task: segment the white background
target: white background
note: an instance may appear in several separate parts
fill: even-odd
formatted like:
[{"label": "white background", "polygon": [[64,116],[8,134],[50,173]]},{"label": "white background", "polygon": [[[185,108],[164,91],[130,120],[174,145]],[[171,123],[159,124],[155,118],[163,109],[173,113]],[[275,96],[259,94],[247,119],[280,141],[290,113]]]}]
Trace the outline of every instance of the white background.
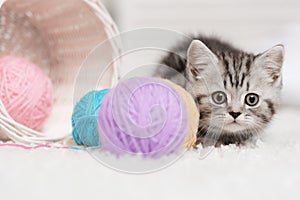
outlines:
[{"label": "white background", "polygon": [[283,104],[294,105],[300,106],[300,91],[298,88],[300,84],[299,48],[300,46],[300,2],[296,0],[197,0],[114,0],[105,0],[104,2],[112,13],[121,31],[127,31],[138,28],[149,27],[157,27],[166,28],[186,33],[199,33],[210,34],[218,36],[233,43],[238,47],[250,52],[257,53],[262,52],[275,45],[280,43],[285,45],[286,51],[286,56],[283,71],[284,79],[283,100]]}]

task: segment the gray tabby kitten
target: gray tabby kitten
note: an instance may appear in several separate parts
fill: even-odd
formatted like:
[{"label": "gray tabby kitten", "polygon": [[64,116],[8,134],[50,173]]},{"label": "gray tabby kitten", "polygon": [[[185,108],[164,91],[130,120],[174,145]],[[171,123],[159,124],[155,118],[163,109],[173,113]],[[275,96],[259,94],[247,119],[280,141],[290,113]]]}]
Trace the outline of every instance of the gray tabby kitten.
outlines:
[{"label": "gray tabby kitten", "polygon": [[[162,64],[166,65],[180,73],[184,80],[179,78],[178,74],[168,70],[163,72],[159,71],[161,77],[167,78],[181,85],[190,91],[194,97],[200,113],[200,118],[199,127],[197,135],[197,143],[208,144],[210,140],[212,145],[243,144],[247,141],[255,139],[264,129],[270,122],[276,112],[280,99],[280,90],[282,87],[282,80],[281,71],[283,63],[284,49],[283,45],[277,45],[263,53],[255,55],[238,49],[227,43],[214,38],[199,36],[192,40],[183,42],[171,53],[162,60]],[[191,88],[186,87],[188,82]]]}]

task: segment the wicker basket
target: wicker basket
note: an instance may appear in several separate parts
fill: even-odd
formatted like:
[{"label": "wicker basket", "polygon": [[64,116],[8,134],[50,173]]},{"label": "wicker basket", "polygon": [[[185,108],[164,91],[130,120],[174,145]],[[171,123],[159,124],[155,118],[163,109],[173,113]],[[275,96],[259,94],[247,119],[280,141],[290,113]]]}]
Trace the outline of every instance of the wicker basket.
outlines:
[{"label": "wicker basket", "polygon": [[[55,105],[62,101],[72,100],[72,93],[66,95],[59,92],[61,88],[72,85],[80,66],[90,51],[103,41],[117,34],[118,30],[103,5],[99,1],[85,0],[6,0],[0,10],[0,57],[7,55],[21,56],[35,63],[43,69],[50,77],[54,83],[55,95]],[[34,144],[53,142],[60,140],[67,135],[52,136],[32,130],[17,123],[9,116],[0,99],[0,140],[10,139],[16,142]],[[117,77],[117,67],[115,66],[107,71],[107,79],[103,84],[110,85],[115,81],[113,77]],[[112,44],[113,48],[118,48],[118,44]]]}]

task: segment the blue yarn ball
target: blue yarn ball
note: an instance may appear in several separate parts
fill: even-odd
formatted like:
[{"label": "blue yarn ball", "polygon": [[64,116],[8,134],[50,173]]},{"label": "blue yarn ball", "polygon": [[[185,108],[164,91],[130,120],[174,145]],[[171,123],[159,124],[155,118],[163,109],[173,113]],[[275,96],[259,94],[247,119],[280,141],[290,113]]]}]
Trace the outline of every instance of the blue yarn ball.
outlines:
[{"label": "blue yarn ball", "polygon": [[77,145],[92,146],[100,146],[100,141],[98,131],[98,113],[104,98],[109,91],[109,89],[98,91],[92,91],[88,93],[83,97],[80,100],[76,105],[73,111],[72,118],[72,129],[73,127],[72,133],[74,141]]}]

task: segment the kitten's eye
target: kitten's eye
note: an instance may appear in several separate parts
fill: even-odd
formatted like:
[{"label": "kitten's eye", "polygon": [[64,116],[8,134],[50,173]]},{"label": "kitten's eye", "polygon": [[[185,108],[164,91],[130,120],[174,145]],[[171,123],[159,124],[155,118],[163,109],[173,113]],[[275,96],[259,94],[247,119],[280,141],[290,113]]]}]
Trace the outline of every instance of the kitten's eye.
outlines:
[{"label": "kitten's eye", "polygon": [[221,91],[216,91],[218,92],[214,92],[212,95],[212,98],[215,103],[218,104],[222,104],[226,102],[227,100],[226,94],[225,93]]},{"label": "kitten's eye", "polygon": [[257,94],[253,93],[250,93],[246,95],[245,99],[245,103],[250,106],[254,106],[257,105],[258,101],[259,103],[259,96]]}]

